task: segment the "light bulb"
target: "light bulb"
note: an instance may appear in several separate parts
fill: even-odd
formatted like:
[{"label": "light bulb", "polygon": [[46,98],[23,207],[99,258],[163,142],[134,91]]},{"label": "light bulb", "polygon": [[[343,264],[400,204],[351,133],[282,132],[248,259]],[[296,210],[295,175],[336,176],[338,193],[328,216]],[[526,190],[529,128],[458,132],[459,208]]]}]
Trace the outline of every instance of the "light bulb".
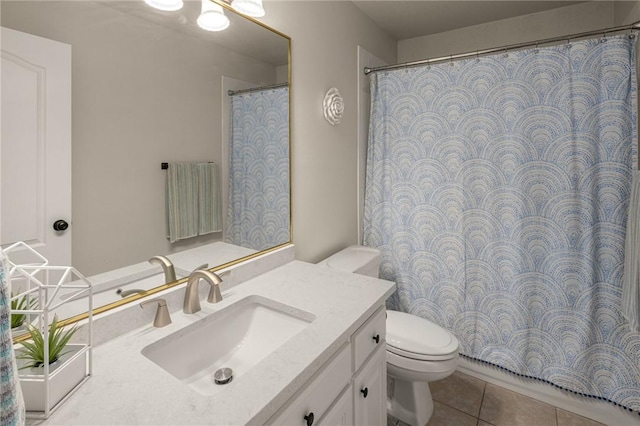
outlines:
[{"label": "light bulb", "polygon": [[259,18],[265,16],[265,12],[262,4],[262,0],[233,0],[231,5],[235,10],[248,16]]},{"label": "light bulb", "polygon": [[229,26],[230,22],[224,13],[222,6],[215,3],[210,0],[201,0],[202,9],[197,21],[198,26],[203,29],[209,31],[221,31],[225,29]]},{"label": "light bulb", "polygon": [[183,0],[144,0],[146,4],[154,8],[165,11],[175,11],[180,10],[183,6]]}]

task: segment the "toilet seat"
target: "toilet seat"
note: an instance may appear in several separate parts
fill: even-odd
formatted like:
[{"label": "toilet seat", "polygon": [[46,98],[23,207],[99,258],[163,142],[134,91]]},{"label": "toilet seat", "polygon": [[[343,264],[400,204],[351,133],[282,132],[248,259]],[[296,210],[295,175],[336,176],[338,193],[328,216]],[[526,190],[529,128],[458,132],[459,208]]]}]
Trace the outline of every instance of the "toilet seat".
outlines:
[{"label": "toilet seat", "polygon": [[401,357],[423,361],[443,361],[458,357],[458,342],[455,336],[436,324],[423,318],[402,312],[388,310],[386,323],[387,329],[387,351]]},{"label": "toilet seat", "polygon": [[407,351],[391,346],[387,343],[387,351],[391,353],[400,357],[418,361],[444,361],[456,358],[458,354],[457,350],[448,354],[440,355],[435,355],[421,354]]}]

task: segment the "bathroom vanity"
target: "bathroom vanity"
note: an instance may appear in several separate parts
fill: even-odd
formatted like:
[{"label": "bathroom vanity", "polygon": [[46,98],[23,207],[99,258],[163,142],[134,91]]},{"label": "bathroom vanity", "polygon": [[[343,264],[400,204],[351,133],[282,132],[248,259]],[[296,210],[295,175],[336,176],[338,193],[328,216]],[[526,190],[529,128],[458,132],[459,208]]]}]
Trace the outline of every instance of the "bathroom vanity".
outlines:
[{"label": "bathroom vanity", "polygon": [[[94,349],[94,376],[46,420],[33,424],[96,425],[182,424],[328,424],[386,424],[385,300],[394,292],[394,283],[297,261],[292,261],[231,288],[222,287],[223,301],[213,305],[202,300],[202,311],[188,315],[167,296],[173,322],[167,327],[155,328],[149,323],[103,343]],[[202,336],[213,336],[223,346],[252,327],[267,324],[256,334],[247,334],[247,339],[256,339],[256,349],[241,357],[255,358],[252,365],[240,367],[230,384],[213,385],[212,371],[195,374],[189,369],[199,362],[201,353],[215,350],[216,344]],[[167,291],[184,295],[184,285]],[[229,353],[229,362],[234,363],[239,356]]]}]

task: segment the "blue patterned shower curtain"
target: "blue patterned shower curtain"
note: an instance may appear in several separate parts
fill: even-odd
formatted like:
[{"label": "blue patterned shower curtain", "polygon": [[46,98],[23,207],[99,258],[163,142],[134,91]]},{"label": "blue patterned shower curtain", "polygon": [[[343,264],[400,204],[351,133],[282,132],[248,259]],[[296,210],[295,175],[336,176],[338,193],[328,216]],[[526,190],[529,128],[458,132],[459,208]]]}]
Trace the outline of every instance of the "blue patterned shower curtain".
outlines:
[{"label": "blue patterned shower curtain", "polygon": [[232,112],[231,125],[229,200],[226,219],[224,241],[256,250],[261,250],[290,241],[289,136],[289,87],[284,87],[234,95],[231,98]]},{"label": "blue patterned shower curtain", "polygon": [[390,307],[427,318],[451,330],[460,340],[460,352],[470,358],[487,362],[518,374],[547,381],[559,387],[640,411],[640,334],[631,330],[621,313],[621,303],[626,221],[632,174],[637,162],[637,111],[634,37],[624,35],[423,67],[372,73],[372,104],[365,202],[364,242],[383,251],[382,277],[397,281],[397,291],[388,303]]}]

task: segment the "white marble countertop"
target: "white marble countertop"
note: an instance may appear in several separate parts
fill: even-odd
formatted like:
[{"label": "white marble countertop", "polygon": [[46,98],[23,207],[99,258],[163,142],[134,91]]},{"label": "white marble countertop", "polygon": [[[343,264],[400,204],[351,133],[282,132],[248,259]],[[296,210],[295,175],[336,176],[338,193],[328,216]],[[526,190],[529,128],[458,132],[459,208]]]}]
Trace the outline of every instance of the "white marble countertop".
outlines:
[{"label": "white marble countertop", "polygon": [[[37,423],[51,425],[166,425],[213,424],[220,425],[263,424],[304,385],[323,364],[348,340],[350,336],[394,291],[394,283],[369,277],[342,272],[322,266],[293,261],[223,292],[224,300],[216,305],[202,301],[202,311],[192,315],[183,314],[181,310],[171,306],[173,324],[163,328],[154,328],[151,324],[134,330],[94,348],[93,359],[93,376],[47,420]],[[268,356],[257,365],[226,386],[224,390],[212,396],[201,395],[168,373],[140,353],[144,347],[247,296],[255,294],[270,298],[314,314],[317,318],[303,330]]]}]

